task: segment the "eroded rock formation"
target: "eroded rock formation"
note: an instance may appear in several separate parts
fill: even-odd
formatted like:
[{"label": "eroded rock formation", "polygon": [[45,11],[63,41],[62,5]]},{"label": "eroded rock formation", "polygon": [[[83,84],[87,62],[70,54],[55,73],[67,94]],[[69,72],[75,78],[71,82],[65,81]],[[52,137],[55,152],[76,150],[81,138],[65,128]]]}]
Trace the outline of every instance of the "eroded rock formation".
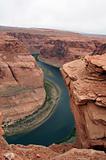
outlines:
[{"label": "eroded rock formation", "polygon": [[44,29],[27,29],[9,28],[4,29],[9,32],[8,33],[8,34],[19,39],[20,41],[24,43],[31,52],[36,52],[40,53],[40,58],[45,61],[49,63],[61,66],[65,63],[79,58],[92,53],[97,48],[102,44],[106,43],[106,37],[104,36],[99,36],[87,35],[75,33],[56,30]]},{"label": "eroded rock formation", "polygon": [[0,110],[3,114],[4,123],[5,122],[11,123],[14,121],[24,117],[36,111],[44,102],[45,98],[45,94],[43,78],[43,73],[41,69],[37,66],[35,61],[33,57],[29,54],[27,49],[24,47],[23,43],[14,38],[9,36],[4,33],[0,34]]},{"label": "eroded rock formation", "polygon": [[[71,97],[71,107],[75,118],[77,134],[77,145],[69,144],[53,145],[49,147],[40,146],[34,145],[25,146],[21,145],[10,145],[4,140],[3,135],[4,133],[2,128],[0,127],[0,160],[32,160],[36,159],[45,160],[95,160],[106,160],[106,154],[102,151],[96,151],[92,149],[78,149],[73,147],[86,148],[92,148],[100,150],[105,150],[106,146],[106,55],[104,50],[103,55],[99,55],[91,56],[87,56],[83,59],[77,60],[63,65],[62,72],[70,93]],[[0,112],[0,126],[3,121],[10,123],[18,119],[30,114],[36,110],[44,102],[45,96],[45,92],[43,86],[43,74],[41,70],[36,65],[35,61],[24,46],[18,40],[3,33],[0,36]],[[57,52],[64,57],[64,53],[68,55],[69,48],[67,48],[67,44],[60,41],[50,41],[48,42],[52,43],[53,51]],[[73,54],[77,47],[79,53],[83,49],[79,50],[79,46],[83,46],[85,52],[85,48],[90,51],[92,51],[91,46],[90,48],[83,43],[77,43],[73,42],[70,44],[73,49]],[[99,45],[100,46],[99,42],[94,42],[96,47]],[[30,47],[29,40],[28,42]]]},{"label": "eroded rock formation", "polygon": [[93,55],[97,55],[95,54],[100,55],[101,55],[105,53],[106,53],[106,43],[105,43],[101,45],[97,45],[97,46],[93,53],[91,54]]},{"label": "eroded rock formation", "polygon": [[69,93],[71,97],[71,107],[75,118],[77,134],[77,141],[79,145],[81,148],[85,148],[106,149],[106,52],[105,54],[92,56],[86,56],[85,59],[76,60],[72,62],[63,65],[62,72],[68,88],[69,89]]}]

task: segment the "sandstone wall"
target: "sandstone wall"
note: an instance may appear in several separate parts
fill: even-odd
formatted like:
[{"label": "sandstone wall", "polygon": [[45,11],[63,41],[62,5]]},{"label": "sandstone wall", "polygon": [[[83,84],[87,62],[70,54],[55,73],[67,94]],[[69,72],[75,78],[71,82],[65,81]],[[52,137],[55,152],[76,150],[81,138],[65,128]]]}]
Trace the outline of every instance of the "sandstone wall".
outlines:
[{"label": "sandstone wall", "polygon": [[53,30],[35,29],[30,30],[22,29],[18,29],[14,28],[13,30],[8,31],[8,28],[7,30],[9,35],[10,35],[17,38],[26,45],[28,49],[32,52],[38,51],[40,53],[40,57],[44,59],[43,60],[56,65],[61,66],[65,63],[77,59],[81,57],[83,57],[88,54],[91,54],[96,48],[102,44],[106,43],[106,37],[94,36],[90,36],[82,34],[74,33],[70,32],[66,32],[57,30]]},{"label": "sandstone wall", "polygon": [[13,121],[18,119],[23,118],[28,115],[31,114],[39,108],[44,102],[45,98],[45,94],[43,77],[43,73],[41,69],[37,66],[35,60],[30,54],[23,44],[24,43],[20,42],[16,39],[3,33],[1,34],[0,35],[0,110],[3,114],[4,120],[4,122],[13,122]]},{"label": "sandstone wall", "polygon": [[76,124],[77,137],[77,141],[79,145],[79,147],[84,148],[106,149],[106,55],[105,53],[101,55],[90,56],[86,56],[85,59],[76,60],[72,62],[64,64],[62,69],[61,71],[65,80],[66,84],[68,88],[71,99],[71,106],[74,116]]}]

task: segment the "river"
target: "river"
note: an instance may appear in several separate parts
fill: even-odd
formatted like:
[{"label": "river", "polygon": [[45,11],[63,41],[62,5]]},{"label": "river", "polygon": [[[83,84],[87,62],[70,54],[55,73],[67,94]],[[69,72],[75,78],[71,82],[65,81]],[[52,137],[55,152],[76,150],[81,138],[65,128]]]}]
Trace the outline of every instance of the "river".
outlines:
[{"label": "river", "polygon": [[44,71],[45,80],[49,80],[50,81],[59,87],[60,91],[60,97],[58,102],[56,105],[55,109],[49,118],[48,118],[38,127],[29,132],[13,136],[8,137],[6,138],[9,143],[20,144],[28,145],[29,144],[34,144],[43,145],[47,146],[53,143],[58,143],[63,141],[67,138],[70,137],[71,134],[73,134],[74,126],[74,119],[71,111],[70,104],[70,100],[67,89],[62,76],[60,72],[59,68],[54,67],[38,60],[37,59],[37,63]]}]

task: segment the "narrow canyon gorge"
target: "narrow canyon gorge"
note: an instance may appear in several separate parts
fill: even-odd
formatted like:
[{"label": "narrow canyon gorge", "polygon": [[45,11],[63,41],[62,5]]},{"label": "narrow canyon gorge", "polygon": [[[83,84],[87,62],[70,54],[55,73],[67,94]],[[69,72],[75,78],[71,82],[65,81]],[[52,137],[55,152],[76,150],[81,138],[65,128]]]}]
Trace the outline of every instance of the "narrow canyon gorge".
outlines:
[{"label": "narrow canyon gorge", "polygon": [[[35,30],[3,28],[1,26],[0,31],[0,126],[0,159],[3,160],[106,160],[106,88],[106,37],[82,35],[76,33],[38,29]],[[16,144],[8,144],[4,138],[5,133],[3,129],[4,125],[11,124],[20,119],[22,119],[36,111],[44,104],[46,96],[44,85],[44,76],[43,71],[39,68],[31,54],[35,52],[39,53],[39,57],[44,61],[48,63],[56,65],[61,66],[60,70],[66,84],[70,97],[70,104],[73,115],[74,115],[76,132],[76,141],[72,143],[53,144],[47,147],[39,145],[32,145],[30,144],[27,146]]]},{"label": "narrow canyon gorge", "polygon": [[4,27],[0,27],[0,31],[6,31],[8,35],[12,36],[18,39],[22,42],[24,43],[28,50],[32,53],[37,52],[40,54],[40,58],[44,61],[53,65],[59,66],[59,67],[63,65],[64,63],[69,62],[76,59],[83,57],[88,54],[90,54],[100,46],[105,43],[106,43],[106,36],[94,35],[90,35],[77,33],[65,31],[48,29],[32,29]]}]

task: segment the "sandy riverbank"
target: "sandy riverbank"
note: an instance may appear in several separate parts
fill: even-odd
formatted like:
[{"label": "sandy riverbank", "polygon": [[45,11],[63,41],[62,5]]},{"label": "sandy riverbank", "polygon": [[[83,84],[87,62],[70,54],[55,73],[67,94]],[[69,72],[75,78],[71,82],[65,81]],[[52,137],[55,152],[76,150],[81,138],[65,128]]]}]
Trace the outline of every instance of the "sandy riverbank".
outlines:
[{"label": "sandy riverbank", "polygon": [[60,92],[58,86],[57,86],[53,83],[51,81],[47,81],[45,82],[45,86],[46,94],[47,94],[45,102],[42,107],[40,107],[38,111],[34,112],[33,114],[28,116],[23,119],[21,119],[15,122],[14,124],[10,125],[4,127],[5,133],[6,136],[17,135],[15,134],[25,133],[30,131],[36,128],[40,125],[46,120],[47,120],[54,111],[56,107],[56,105],[59,99]]}]

